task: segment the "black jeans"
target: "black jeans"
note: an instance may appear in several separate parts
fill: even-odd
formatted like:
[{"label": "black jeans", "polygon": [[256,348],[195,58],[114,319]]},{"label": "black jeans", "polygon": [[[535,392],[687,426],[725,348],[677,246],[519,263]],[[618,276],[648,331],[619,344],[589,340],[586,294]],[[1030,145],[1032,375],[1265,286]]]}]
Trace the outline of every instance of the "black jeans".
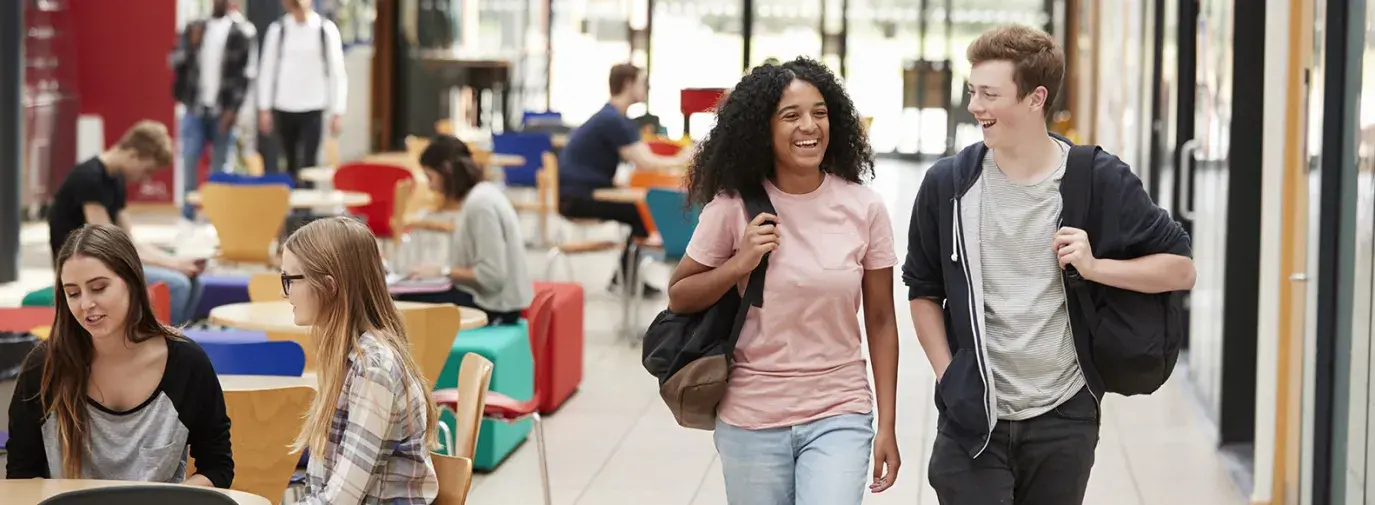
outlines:
[{"label": "black jeans", "polygon": [[475,302],[473,296],[467,292],[454,288],[448,291],[433,293],[396,294],[395,299],[408,302],[450,304],[482,310],[487,316],[489,326],[517,324],[521,317],[521,311],[492,311],[479,306]]},{"label": "black jeans", "polygon": [[[631,234],[627,239],[626,247],[623,251],[621,259],[621,267],[623,272],[627,270],[632,260],[629,256],[631,242],[637,238],[647,238],[649,233],[637,206],[633,203],[615,202],[598,200],[589,196],[573,195],[561,195],[559,213],[566,217],[576,219],[593,219],[619,222],[631,226]],[[632,261],[638,261],[637,257]]]},{"label": "black jeans", "polygon": [[317,165],[317,156],[323,130],[323,111],[291,112],[276,110],[274,114],[274,128],[278,135],[282,152],[287,161],[286,169],[300,187],[299,172],[302,167],[312,167]]},{"label": "black jeans", "polygon": [[1035,418],[1021,421],[997,421],[987,448],[975,459],[945,434],[937,434],[928,468],[929,483],[936,490],[940,505],[1082,505],[1099,440],[1100,410],[1097,401],[1086,388],[1053,410]]}]

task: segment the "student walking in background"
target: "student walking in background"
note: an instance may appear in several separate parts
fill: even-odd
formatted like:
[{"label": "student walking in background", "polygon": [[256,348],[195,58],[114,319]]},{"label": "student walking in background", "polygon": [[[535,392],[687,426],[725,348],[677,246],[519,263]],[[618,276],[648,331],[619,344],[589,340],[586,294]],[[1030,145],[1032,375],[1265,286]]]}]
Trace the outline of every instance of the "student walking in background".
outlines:
[{"label": "student walking in background", "polygon": [[300,185],[299,172],[302,167],[316,166],[320,144],[325,131],[333,138],[341,134],[348,95],[348,80],[344,63],[342,40],[336,24],[313,11],[313,0],[282,0],[287,15],[269,26],[265,35],[261,59],[260,78],[257,85],[260,131],[265,134],[276,134],[286,161],[286,170]]}]

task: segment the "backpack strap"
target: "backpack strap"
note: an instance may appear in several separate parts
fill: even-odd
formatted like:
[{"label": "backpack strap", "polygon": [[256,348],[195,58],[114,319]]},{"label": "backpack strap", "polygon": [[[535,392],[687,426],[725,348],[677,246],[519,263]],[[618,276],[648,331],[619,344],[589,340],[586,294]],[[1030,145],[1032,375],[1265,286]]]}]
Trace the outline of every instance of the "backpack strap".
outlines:
[{"label": "backpack strap", "polygon": [[[280,79],[285,41],[285,25],[291,14],[287,14],[281,19],[273,23],[269,30],[275,27],[278,32],[278,43],[275,68],[272,85],[272,103],[268,104],[270,108],[275,105],[275,100],[277,96],[278,83]],[[328,56],[328,47],[325,27],[326,23],[333,23],[329,19],[321,16],[321,23],[319,32],[322,63],[324,69],[326,88],[330,88],[329,83],[331,76],[330,60]]]},{"label": "backpack strap", "polygon": [[[1065,174],[1061,182],[1062,207],[1060,219],[1060,225],[1087,230],[1092,207],[1094,180],[1094,158],[1099,150],[1099,146],[1077,145],[1070,147],[1066,163]],[[1072,283],[1081,282],[1083,277],[1071,266],[1065,269],[1065,274]]]},{"label": "backpack strap", "polygon": [[[733,352],[751,306],[762,307],[764,282],[770,254],[765,254],[761,259],[758,266],[751,272],[745,291],[741,298],[741,304],[737,312],[731,332],[726,339],[725,344],[728,363],[733,362]],[[742,192],[741,196],[744,201],[747,221],[751,221],[761,213],[777,214],[766,192],[761,185],[757,190],[749,192]]]}]

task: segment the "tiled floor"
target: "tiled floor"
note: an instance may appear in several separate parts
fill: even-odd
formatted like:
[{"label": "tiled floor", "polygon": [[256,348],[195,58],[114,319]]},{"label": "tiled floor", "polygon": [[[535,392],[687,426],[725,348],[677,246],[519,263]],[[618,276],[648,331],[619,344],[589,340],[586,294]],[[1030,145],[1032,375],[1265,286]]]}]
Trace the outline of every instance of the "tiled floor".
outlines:
[{"label": "tiled floor", "polygon": [[[585,377],[581,388],[560,411],[546,418],[550,471],[554,500],[558,505],[712,505],[725,503],[723,484],[710,433],[678,428],[657,396],[655,381],[640,367],[640,348],[616,340],[614,329],[620,313],[618,301],[604,289],[616,256],[607,255],[575,259],[577,280],[587,286]],[[1189,391],[1186,374],[1176,374],[1171,383],[1153,396],[1141,398],[1108,397],[1095,468],[1086,503],[1094,505],[1238,505],[1247,502],[1228,478],[1196,401]],[[867,498],[866,504],[937,504],[936,497],[926,482],[927,456],[932,443],[935,413],[931,403],[932,375],[909,324],[902,324],[898,436],[905,463],[897,484],[887,492]],[[534,444],[525,444],[493,473],[475,476],[470,504],[540,504],[539,475]],[[907,216],[921,177],[921,167],[882,160],[873,186],[884,195],[893,216],[899,250],[905,250]],[[0,306],[16,305],[26,289],[50,283],[45,228],[38,226],[24,230],[24,276],[18,284],[0,285]],[[164,224],[142,224],[136,235],[164,241],[177,233],[175,227]],[[651,283],[663,285],[669,269],[660,266],[648,273]],[[643,322],[647,321],[665,302],[661,299],[644,303]],[[534,273],[543,272],[542,251],[530,251]],[[901,292],[897,297],[900,321],[910,320]],[[142,223],[168,223],[166,218],[139,217]]]}]

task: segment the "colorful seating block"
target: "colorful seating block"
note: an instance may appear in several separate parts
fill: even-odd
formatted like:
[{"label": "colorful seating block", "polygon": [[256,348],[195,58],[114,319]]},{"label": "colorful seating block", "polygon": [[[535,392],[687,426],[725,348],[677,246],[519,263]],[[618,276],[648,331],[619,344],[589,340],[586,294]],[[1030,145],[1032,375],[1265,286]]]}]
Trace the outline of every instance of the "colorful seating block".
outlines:
[{"label": "colorful seating block", "polygon": [[583,376],[584,326],[584,292],[582,286],[575,283],[553,282],[536,282],[533,287],[537,293],[545,290],[554,291],[552,328],[544,349],[535,351],[545,353],[541,362],[548,363],[549,370],[542,374],[547,382],[541,386],[544,393],[540,408],[540,413],[550,413],[557,410],[579,387]]},{"label": "colorful seating block", "polygon": [[47,286],[28,293],[22,300],[21,305],[25,307],[53,307],[55,304],[55,290],[53,286]]},{"label": "colorful seating block", "polygon": [[196,313],[196,317],[201,318],[207,317],[212,309],[224,305],[239,303],[245,303],[250,301],[248,288],[249,280],[248,276],[231,275],[219,276],[206,275],[199,278],[204,290],[203,294]]},{"label": "colorful seating block", "polygon": [[[436,383],[436,389],[456,389],[462,355],[469,352],[479,354],[494,364],[489,389],[517,399],[530,399],[534,393],[534,361],[530,349],[527,322],[523,320],[517,325],[493,326],[461,331],[455,340],[450,354]],[[474,469],[492,471],[521,444],[530,433],[534,422],[526,420],[511,424],[499,421],[484,419],[481,424],[478,441],[473,459]],[[452,427],[455,421],[449,413],[441,415],[441,420]],[[441,452],[447,453],[447,446]]]}]

